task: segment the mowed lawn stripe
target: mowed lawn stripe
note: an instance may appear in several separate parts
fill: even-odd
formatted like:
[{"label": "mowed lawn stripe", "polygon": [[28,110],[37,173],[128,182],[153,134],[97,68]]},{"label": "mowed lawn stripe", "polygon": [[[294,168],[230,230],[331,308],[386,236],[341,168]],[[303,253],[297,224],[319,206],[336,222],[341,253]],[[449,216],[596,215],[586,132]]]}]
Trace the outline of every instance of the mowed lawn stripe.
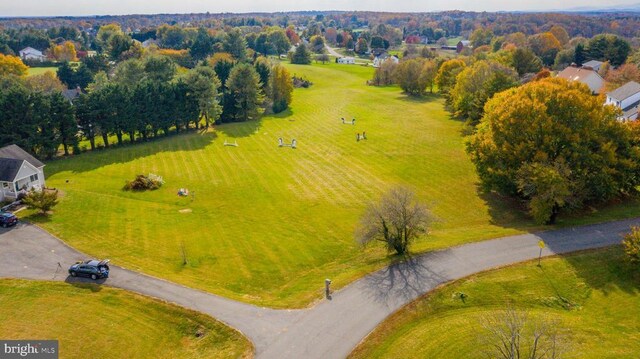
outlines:
[{"label": "mowed lawn stripe", "polygon": [[[449,117],[442,99],[433,95],[420,99],[407,98],[398,88],[365,86],[374,69],[361,66],[338,66],[334,64],[303,66],[284,64],[291,72],[309,79],[313,84],[309,89],[295,89],[291,109],[282,114],[265,116],[259,121],[220,125],[206,132],[192,132],[47,163],[47,185],[60,188],[65,195],[49,220],[31,218],[70,244],[95,257],[109,257],[117,264],[221,295],[263,305],[300,308],[322,296],[322,280],[332,278],[336,289],[391,260],[380,246],[362,248],[354,241],[354,230],[367,204],[393,185],[405,185],[414,189],[421,200],[428,204],[437,219],[428,239],[418,240],[413,248],[418,252],[537,228],[509,202],[479,193],[477,175],[464,150],[463,124]],[[159,190],[141,193],[122,191],[123,182],[150,171],[164,177],[166,184]],[[640,214],[639,206],[628,206],[613,215]],[[279,136],[289,143],[295,137],[299,148],[278,147]],[[196,195],[184,198],[176,195],[178,188],[187,188]],[[608,215],[605,210],[589,217],[592,222]],[[342,124],[339,118],[356,119],[356,126]],[[366,131],[368,140],[357,142],[355,135]],[[223,146],[225,140],[238,143],[238,147]],[[182,246],[187,254],[187,265],[183,264]]]}]

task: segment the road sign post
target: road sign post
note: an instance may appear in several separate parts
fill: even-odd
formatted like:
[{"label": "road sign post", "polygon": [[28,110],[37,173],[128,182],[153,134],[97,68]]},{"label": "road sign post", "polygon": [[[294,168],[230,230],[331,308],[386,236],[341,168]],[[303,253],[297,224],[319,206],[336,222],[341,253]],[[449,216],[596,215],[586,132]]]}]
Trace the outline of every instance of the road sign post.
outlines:
[{"label": "road sign post", "polygon": [[545,247],[545,243],[541,240],[539,240],[538,245],[539,249],[540,247],[539,254],[539,258],[538,265],[540,268],[541,264],[541,257],[542,251]]}]

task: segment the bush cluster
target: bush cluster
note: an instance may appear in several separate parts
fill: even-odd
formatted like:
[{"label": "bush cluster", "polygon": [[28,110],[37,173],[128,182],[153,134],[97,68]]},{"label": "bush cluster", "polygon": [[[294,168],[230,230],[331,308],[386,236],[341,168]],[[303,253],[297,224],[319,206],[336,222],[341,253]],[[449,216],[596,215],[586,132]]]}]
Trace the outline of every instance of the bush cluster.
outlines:
[{"label": "bush cluster", "polygon": [[131,191],[138,191],[155,190],[160,188],[164,184],[164,180],[159,176],[153,174],[149,174],[148,176],[143,175],[139,175],[132,181],[127,181],[124,187],[124,190]]}]

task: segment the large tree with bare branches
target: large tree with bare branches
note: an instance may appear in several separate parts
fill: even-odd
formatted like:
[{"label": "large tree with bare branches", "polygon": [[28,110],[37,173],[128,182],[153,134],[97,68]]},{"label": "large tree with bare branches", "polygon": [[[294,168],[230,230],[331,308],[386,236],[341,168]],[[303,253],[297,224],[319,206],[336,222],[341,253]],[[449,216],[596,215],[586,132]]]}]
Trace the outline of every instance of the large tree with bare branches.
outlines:
[{"label": "large tree with bare branches", "polygon": [[484,318],[482,324],[485,334],[481,337],[485,346],[485,353],[487,358],[496,359],[560,359],[564,350],[564,343],[560,335],[557,321],[546,318],[535,318],[529,319],[527,313],[509,307],[504,311]]},{"label": "large tree with bare branches", "polygon": [[396,187],[387,192],[378,203],[371,204],[367,209],[356,232],[356,238],[363,246],[376,240],[385,243],[389,251],[395,251],[399,254],[405,254],[413,241],[420,236],[427,233],[430,217],[427,207],[417,201],[412,191],[403,187]]}]

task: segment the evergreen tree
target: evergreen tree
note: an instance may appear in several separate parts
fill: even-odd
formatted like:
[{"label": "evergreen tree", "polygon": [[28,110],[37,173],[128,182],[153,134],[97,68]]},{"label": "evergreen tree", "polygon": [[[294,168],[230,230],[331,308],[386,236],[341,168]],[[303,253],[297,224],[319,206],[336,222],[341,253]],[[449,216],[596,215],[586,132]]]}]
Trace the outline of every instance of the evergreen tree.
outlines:
[{"label": "evergreen tree", "polygon": [[261,106],[264,100],[264,96],[261,89],[260,79],[258,74],[252,66],[247,64],[238,64],[233,69],[229,77],[227,86],[236,110],[233,117],[234,121],[245,121],[257,119],[263,112]]},{"label": "evergreen tree", "polygon": [[294,64],[310,64],[311,62],[311,54],[307,47],[304,43],[299,44],[296,49],[291,58],[291,63]]},{"label": "evergreen tree", "polygon": [[234,29],[226,35],[223,43],[223,47],[226,52],[232,55],[235,60],[239,61],[245,61],[247,57],[246,51],[247,47],[246,41],[238,29]]}]

